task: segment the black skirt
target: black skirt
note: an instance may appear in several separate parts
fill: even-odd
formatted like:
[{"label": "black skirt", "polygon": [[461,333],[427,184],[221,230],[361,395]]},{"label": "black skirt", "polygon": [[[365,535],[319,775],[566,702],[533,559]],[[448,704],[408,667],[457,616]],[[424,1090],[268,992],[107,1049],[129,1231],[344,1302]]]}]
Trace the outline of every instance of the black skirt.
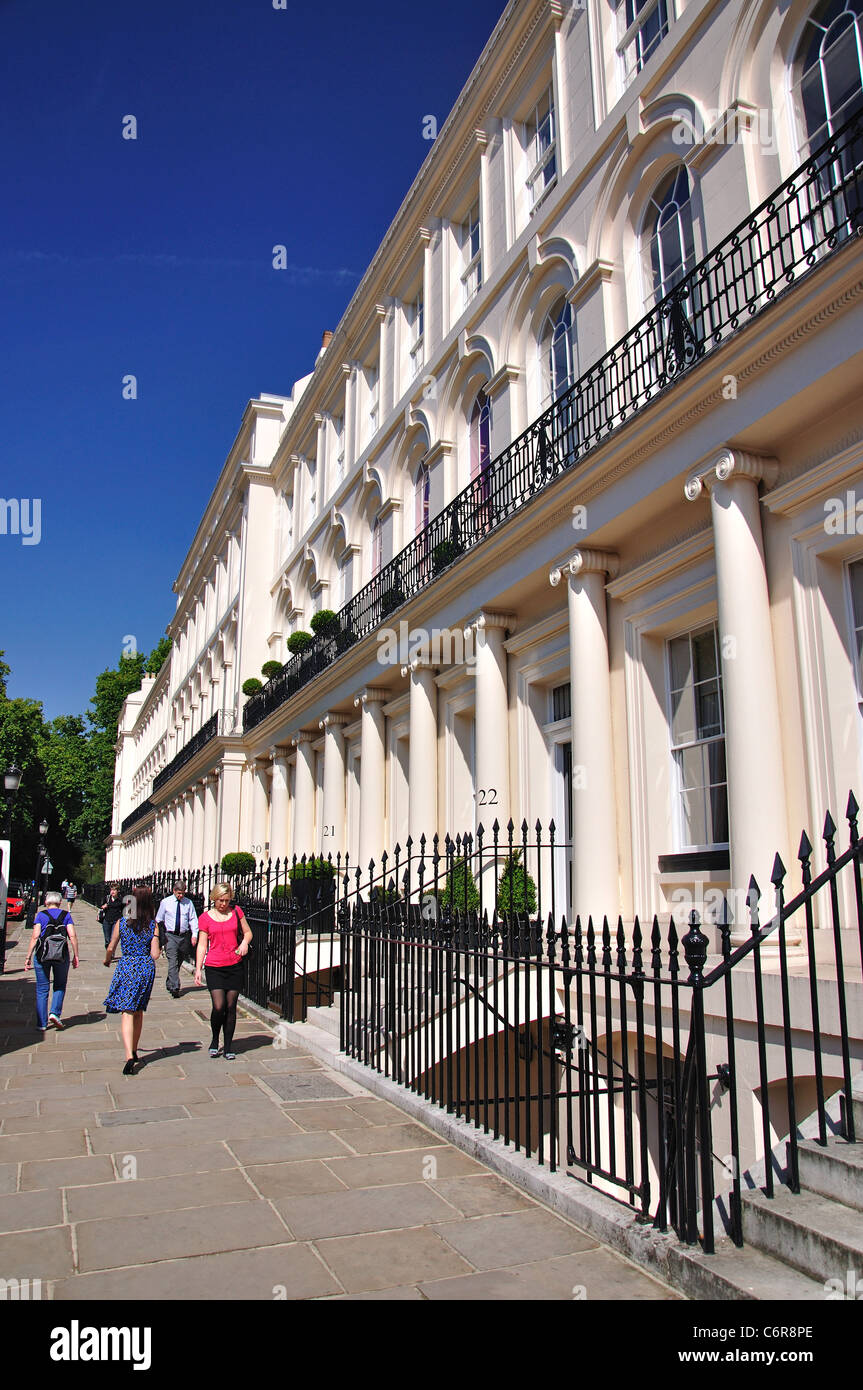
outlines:
[{"label": "black skirt", "polygon": [[235,965],[222,967],[210,966],[205,967],[207,989],[232,990],[242,990],[244,983],[244,965],[239,962]]}]

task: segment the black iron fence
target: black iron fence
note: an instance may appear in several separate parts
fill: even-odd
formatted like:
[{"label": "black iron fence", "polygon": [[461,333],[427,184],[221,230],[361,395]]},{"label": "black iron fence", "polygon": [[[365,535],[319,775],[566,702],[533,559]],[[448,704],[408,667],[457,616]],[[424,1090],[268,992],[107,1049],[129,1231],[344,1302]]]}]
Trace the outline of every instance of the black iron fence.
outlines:
[{"label": "black iron fence", "polygon": [[666,294],[655,306],[449,503],[416,537],[339,611],[333,633],[315,636],[311,646],[291,659],[243,708],[244,729],[255,727],[360,639],[380,627],[394,611],[423,589],[562,474],[577,465],[643,408],[763,311],[810,270],[863,230],[863,115],[858,115],[818,149],[772,194]]},{"label": "black iron fence", "polygon": [[[413,891],[353,894],[341,904],[340,1044],[351,1056],[552,1168],[562,1167],[635,1207],[641,1218],[713,1253],[717,1221],[742,1245],[742,1187],[759,1185],[771,1197],[778,1182],[797,1192],[800,1123],[808,1116],[822,1145],[832,1128],[854,1143],[852,1072],[863,1065],[863,907],[858,806],[852,794],[847,807],[849,846],[838,854],[835,825],[828,814],[823,835],[826,868],[813,875],[811,843],[804,834],[799,847],[801,890],[785,901],[786,869],[777,855],[772,877],[777,909],[763,926],[759,919],[762,890],[750,879],[738,942],[726,896],[717,922],[706,924],[694,909],[683,924],[596,922],[543,912],[536,878],[545,859],[552,860],[545,901],[554,890],[552,845],[547,841],[505,843],[511,853],[489,873],[491,851],[468,838],[443,859],[444,875]],[[838,1095],[842,1105],[839,1125],[827,1110]],[[789,941],[798,932],[803,945],[792,951]],[[482,880],[486,881],[486,907],[479,906]]]}]

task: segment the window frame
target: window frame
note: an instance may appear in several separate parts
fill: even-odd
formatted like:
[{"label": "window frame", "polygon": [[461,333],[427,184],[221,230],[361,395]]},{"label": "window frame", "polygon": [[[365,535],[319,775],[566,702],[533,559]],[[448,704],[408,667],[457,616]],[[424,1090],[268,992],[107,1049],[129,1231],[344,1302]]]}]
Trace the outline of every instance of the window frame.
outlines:
[{"label": "window frame", "polygon": [[410,380],[414,381],[421,371],[425,363],[425,316],[424,293],[422,287],[408,307]]},{"label": "window frame", "polygon": [[[636,11],[634,18],[619,34],[616,45],[616,51],[622,91],[626,90],[648,64],[656,49],[666,37],[672,24],[676,18],[674,0],[645,0],[643,7]],[[642,32],[650,18],[662,6],[665,12],[664,31],[660,22],[661,31],[650,51],[645,55],[639,42]],[[618,0],[616,11],[619,32],[626,18],[626,0]],[[627,56],[629,50],[633,50],[635,60],[631,68]],[[633,0],[636,7],[639,0]]]},{"label": "window frame", "polygon": [[[693,627],[688,627],[665,638],[664,664],[666,688],[666,718],[671,771],[670,784],[672,795],[672,823],[676,852],[696,853],[730,848],[730,840],[694,843],[687,838],[682,767],[682,753],[694,748],[706,748],[708,744],[722,743],[725,753],[725,783],[707,784],[700,791],[709,797],[710,785],[725,786],[725,817],[730,829],[729,812],[727,752],[724,689],[721,661],[721,642],[718,623],[715,619]],[[687,637],[689,642],[690,664],[694,691],[695,685],[692,657],[692,638],[712,630],[714,640],[721,733],[702,738],[695,737],[679,744],[674,741],[673,698],[674,694],[671,653],[673,643]]]},{"label": "window frame", "polygon": [[[555,106],[553,85],[549,84],[539,101],[535,104],[531,117],[525,124],[525,149],[530,161],[533,146],[532,163],[525,181],[529,205],[529,217],[533,215],[546,197],[557,184],[559,171],[558,166],[557,114]],[[541,152],[538,148],[541,128],[546,120],[550,123],[550,136],[548,145]],[[554,164],[553,173],[537,193],[536,185],[551,160]],[[540,118],[540,113],[548,105],[545,117]]]},{"label": "window frame", "polygon": [[[478,198],[472,205],[465,220],[461,225],[462,272],[461,277],[463,300],[463,308],[471,303],[483,286],[482,245],[482,221],[480,204]],[[474,235],[476,239],[476,251],[471,251]],[[476,284],[471,289],[471,280],[476,277]]]}]

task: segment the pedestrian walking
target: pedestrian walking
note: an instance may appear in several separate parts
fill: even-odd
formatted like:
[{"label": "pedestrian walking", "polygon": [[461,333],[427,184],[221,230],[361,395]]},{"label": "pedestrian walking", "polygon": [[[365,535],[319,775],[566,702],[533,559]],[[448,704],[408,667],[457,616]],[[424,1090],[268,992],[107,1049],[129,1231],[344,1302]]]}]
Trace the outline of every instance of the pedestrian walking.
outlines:
[{"label": "pedestrian walking", "polygon": [[121,1033],[126,1060],[123,1069],[124,1076],[134,1074],[144,1015],[149,1002],[155,977],[155,962],[161,953],[154,898],[151,890],[146,884],[133,887],[134,910],[120,916],[114,926],[104,961],[106,967],[111,966],[118,943],[122,944],[122,955],[116,967],[104,1005],[107,1013],[121,1013]]},{"label": "pedestrian walking", "polygon": [[247,955],[252,939],[252,932],[240,908],[232,905],[233,897],[231,883],[221,882],[212,887],[210,910],[201,916],[199,926],[195,978],[195,984],[200,986],[202,969],[206,960],[206,982],[212,1001],[211,1022],[212,1037],[209,1053],[210,1058],[217,1058],[220,1052],[219,1035],[222,1034],[225,1060],[234,1060],[233,1040],[236,1023],[237,1003],[244,981],[243,958]]},{"label": "pedestrian walking", "polygon": [[68,908],[71,910],[77,897],[77,888],[74,882],[70,882],[67,887],[67,900]]},{"label": "pedestrian walking", "polygon": [[104,942],[106,949],[109,945],[114,926],[123,914],[123,901],[120,895],[118,884],[112,884],[105,902],[100,907],[98,917],[103,929]]},{"label": "pedestrian walking", "polygon": [[[50,1023],[62,1031],[64,1026],[61,1018],[68,976],[71,946],[73,968],[77,968],[79,962],[77,938],[72,918],[63,906],[60,892],[50,891],[45,894],[44,904],[35,917],[33,931],[25,962],[25,971],[33,964],[36,978],[36,995],[37,1025],[44,1033]],[[51,1008],[48,1012],[49,991],[51,991]]]},{"label": "pedestrian walking", "polygon": [[181,961],[192,958],[198,938],[198,919],[193,903],[186,896],[186,885],[182,880],[174,884],[173,893],[161,901],[156,917],[157,922],[165,928],[164,945],[169,968],[165,987],[174,999],[178,998],[180,993],[179,972]]}]

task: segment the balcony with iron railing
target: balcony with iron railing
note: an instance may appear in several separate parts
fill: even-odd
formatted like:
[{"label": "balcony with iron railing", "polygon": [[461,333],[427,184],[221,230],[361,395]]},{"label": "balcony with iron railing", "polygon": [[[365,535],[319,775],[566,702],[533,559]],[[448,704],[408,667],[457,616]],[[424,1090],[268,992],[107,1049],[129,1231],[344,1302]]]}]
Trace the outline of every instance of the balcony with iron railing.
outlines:
[{"label": "balcony with iron railing", "polygon": [[121,833],[125,834],[130,829],[141,820],[145,818],[147,814],[153,810],[152,803],[149,796],[125,818],[121,825]]},{"label": "balcony with iron railing", "polygon": [[567,473],[792,288],[807,274],[863,231],[863,115],[858,115],[812,154],[782,185],[683,277],[680,282],[445,507],[433,520],[339,611],[332,635],[315,637],[311,645],[291,659],[244,707],[243,728],[253,729],[368,634],[558,479]]}]

